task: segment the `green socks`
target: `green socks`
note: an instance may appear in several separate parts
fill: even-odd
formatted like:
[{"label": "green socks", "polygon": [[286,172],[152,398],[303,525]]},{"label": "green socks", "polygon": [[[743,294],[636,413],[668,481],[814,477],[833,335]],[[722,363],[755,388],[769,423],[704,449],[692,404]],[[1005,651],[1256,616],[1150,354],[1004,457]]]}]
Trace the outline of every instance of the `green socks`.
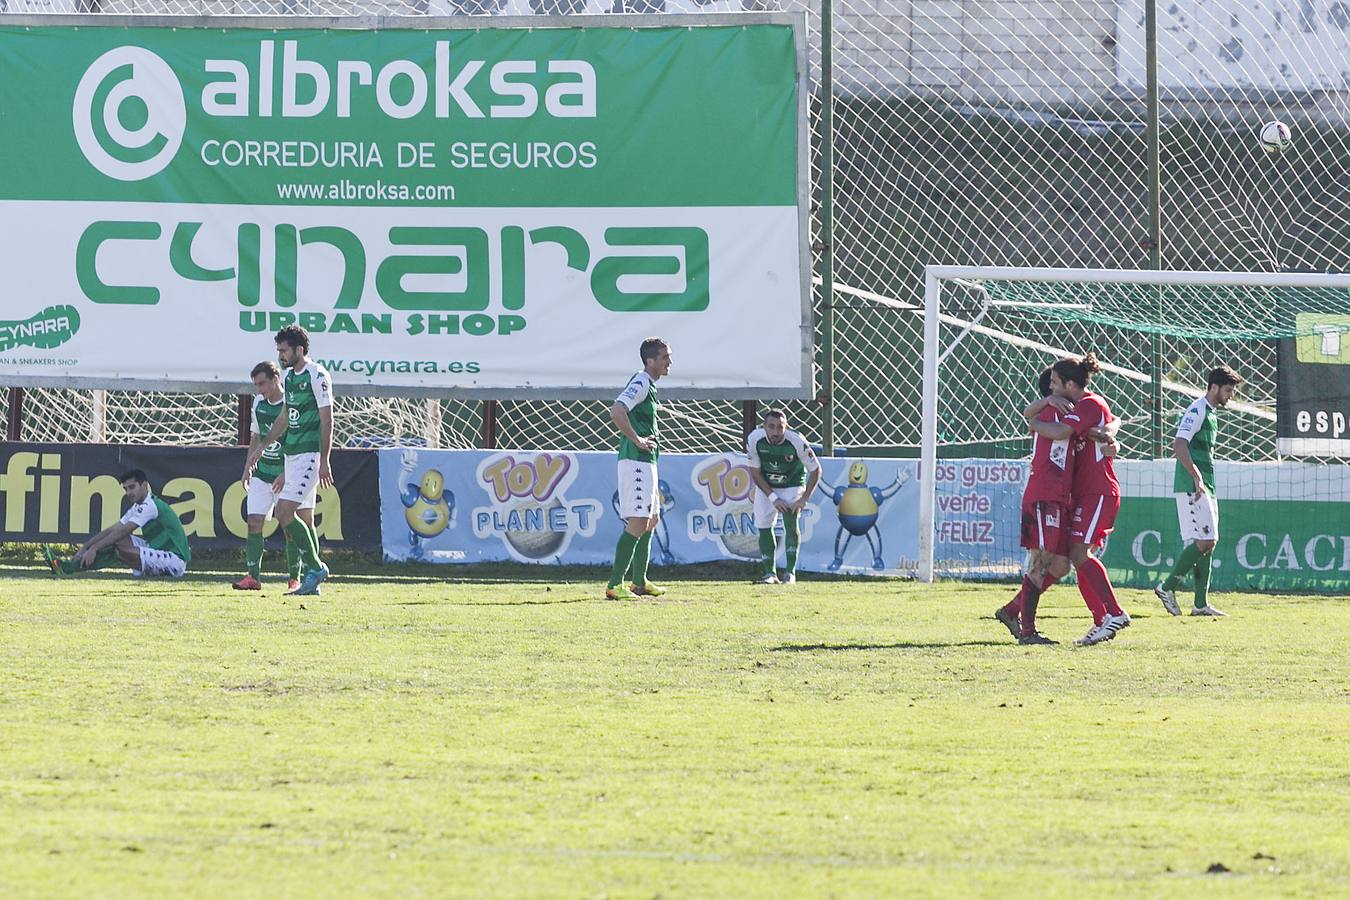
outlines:
[{"label": "green socks", "polygon": [[758,546],[761,552],[763,573],[766,576],[775,574],[775,566],[777,551],[776,539],[772,528],[760,528],[758,534]]},{"label": "green socks", "polygon": [[[786,574],[795,574],[800,544],[799,517],[797,513],[783,513],[783,519],[785,536]],[[764,576],[775,575],[777,548],[776,537],[772,528],[760,528],[758,534],[758,546],[761,554]]]},{"label": "green socks", "polygon": [[799,513],[791,512],[783,514],[785,533],[786,557],[786,573],[795,576],[800,542],[799,521]]},{"label": "green socks", "polygon": [[260,533],[249,533],[246,538],[245,551],[245,559],[246,569],[249,575],[256,580],[260,578],[261,564],[264,551],[264,536]]},{"label": "green socks", "polygon": [[[1195,568],[1202,555],[1196,544],[1192,542],[1187,544],[1177,561],[1174,567],[1163,583],[1163,588],[1170,591],[1175,591],[1184,577]],[[1208,573],[1208,566],[1207,568],[1206,580]]]},{"label": "green socks", "polygon": [[1212,565],[1212,554],[1202,554],[1195,568],[1195,579],[1194,606],[1198,609],[1208,605],[1207,597]]},{"label": "green socks", "polygon": [[65,574],[74,574],[84,571],[90,571],[115,565],[119,562],[116,546],[108,546],[97,551],[93,563],[87,567],[81,567],[78,561],[74,559],[67,559],[60,562],[60,567]]},{"label": "green socks", "polygon": [[639,539],[635,537],[625,529],[621,534],[617,543],[610,581],[607,586],[612,589],[618,587],[634,558],[635,552]]},{"label": "green socks", "polygon": [[653,533],[650,529],[637,539],[631,566],[633,577],[633,582],[640,587],[648,582],[648,567],[650,560],[650,551]]},{"label": "green socks", "polygon": [[287,538],[285,546],[288,579],[297,580],[301,579],[302,569],[302,561],[300,552],[295,542]]},{"label": "green socks", "polygon": [[310,570],[318,570],[321,566],[318,553],[317,538],[314,532],[303,519],[296,515],[285,528],[286,536],[295,544],[303,562]]}]

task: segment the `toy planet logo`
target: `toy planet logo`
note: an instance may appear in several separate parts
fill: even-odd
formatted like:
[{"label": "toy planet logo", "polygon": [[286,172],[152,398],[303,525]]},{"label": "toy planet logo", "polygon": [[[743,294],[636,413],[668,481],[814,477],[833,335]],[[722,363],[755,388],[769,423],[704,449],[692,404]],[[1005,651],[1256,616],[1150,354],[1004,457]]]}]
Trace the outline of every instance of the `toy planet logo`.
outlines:
[{"label": "toy planet logo", "polygon": [[571,454],[536,454],[502,453],[487,457],[477,468],[477,483],[487,494],[489,505],[474,508],[472,515],[473,529],[478,538],[494,536],[501,540],[512,558],[524,562],[556,562],[561,560],[573,536],[586,537],[593,535],[601,512],[600,501],[590,498],[577,500],[566,497],[566,490],[575,482],[578,472],[578,460]]},{"label": "toy planet logo", "polygon": [[714,541],[729,556],[752,560],[759,559],[758,532],[754,525],[753,480],[746,459],[730,454],[710,458],[694,468],[691,477],[692,485],[704,500],[704,508],[691,511],[688,518],[689,535],[696,540]]}]

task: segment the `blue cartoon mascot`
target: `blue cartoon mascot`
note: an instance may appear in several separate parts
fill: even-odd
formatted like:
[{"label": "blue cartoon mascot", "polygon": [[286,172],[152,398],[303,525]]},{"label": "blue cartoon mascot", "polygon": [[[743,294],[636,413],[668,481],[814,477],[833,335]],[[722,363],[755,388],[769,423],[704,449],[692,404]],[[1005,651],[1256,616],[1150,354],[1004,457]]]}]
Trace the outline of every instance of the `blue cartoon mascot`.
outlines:
[{"label": "blue cartoon mascot", "polygon": [[873,567],[878,570],[886,568],[882,556],[882,541],[877,525],[880,505],[886,500],[895,495],[911,476],[910,472],[898,473],[894,482],[885,488],[867,486],[868,470],[864,461],[858,460],[849,465],[848,484],[844,486],[826,486],[825,491],[835,503],[840,524],[835,539],[835,558],[827,568],[831,571],[840,570],[849,542],[856,536],[865,537],[873,554]]},{"label": "blue cartoon mascot", "polygon": [[410,558],[422,559],[424,555],[423,542],[440,534],[453,525],[455,510],[455,495],[446,489],[444,476],[436,469],[427,469],[416,483],[410,483],[417,464],[418,454],[415,449],[407,449],[402,452],[400,463],[401,469],[398,483],[400,498],[405,508],[405,517],[409,527]]}]

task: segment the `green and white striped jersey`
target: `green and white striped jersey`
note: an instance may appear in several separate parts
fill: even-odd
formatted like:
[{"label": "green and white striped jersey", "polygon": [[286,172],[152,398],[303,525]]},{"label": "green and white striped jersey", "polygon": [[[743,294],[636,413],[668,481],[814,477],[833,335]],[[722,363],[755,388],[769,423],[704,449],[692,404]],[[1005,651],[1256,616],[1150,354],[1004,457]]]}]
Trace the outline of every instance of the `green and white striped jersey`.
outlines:
[{"label": "green and white striped jersey", "polygon": [[282,440],[283,454],[289,456],[320,452],[320,409],[332,406],[332,383],[328,372],[314,361],[307,361],[305,366],[298,372],[293,369],[287,369],[283,382],[287,415],[287,427]]},{"label": "green and white striped jersey", "polygon": [[[1215,491],[1214,467],[1212,457],[1212,450],[1217,430],[1217,412],[1205,397],[1200,397],[1191,404],[1181,418],[1176,436],[1187,441],[1192,459],[1199,472],[1208,491],[1213,495]],[[1182,493],[1195,492],[1194,479],[1178,459],[1175,471],[1173,492]]]},{"label": "green and white striped jersey", "polygon": [[166,502],[152,494],[147,494],[146,500],[132,506],[121,518],[121,522],[137,525],[147,545],[154,549],[174,553],[186,562],[191,562],[191,553],[182,523],[178,516]]},{"label": "green and white striped jersey", "polygon": [[785,431],[783,440],[777,444],[770,442],[764,428],[758,428],[747,437],[747,452],[750,467],[760,469],[766,481],[774,488],[805,486],[808,471],[817,471],[820,467],[814,452],[806,443],[799,433],[789,429]]},{"label": "green and white striped jersey", "polygon": [[[274,404],[261,395],[257,395],[254,399],[252,411],[251,432],[261,440],[266,437],[275,421],[284,409],[284,398]],[[255,467],[254,476],[264,481],[271,482],[281,475],[284,469],[284,462],[282,452],[282,441],[278,440],[265,447]]]},{"label": "green and white striped jersey", "polygon": [[[658,435],[656,419],[657,401],[657,389],[652,379],[645,370],[635,374],[621,394],[616,398],[616,402],[624,405],[629,411],[629,421],[638,436],[656,439]],[[649,452],[640,450],[627,436],[621,435],[618,446],[618,458],[647,462],[656,462],[660,451],[655,448]]]}]

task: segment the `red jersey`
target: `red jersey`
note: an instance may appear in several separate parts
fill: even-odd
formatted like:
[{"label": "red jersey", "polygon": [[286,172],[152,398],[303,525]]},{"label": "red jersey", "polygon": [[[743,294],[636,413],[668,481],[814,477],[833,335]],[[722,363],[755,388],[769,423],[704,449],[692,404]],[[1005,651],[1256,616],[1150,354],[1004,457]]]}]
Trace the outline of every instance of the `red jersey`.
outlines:
[{"label": "red jersey", "polygon": [[1113,468],[1113,459],[1103,454],[1100,445],[1090,440],[1085,434],[1089,429],[1107,424],[1115,420],[1103,398],[1091,393],[1085,393],[1064,417],[1064,421],[1074,429],[1075,458],[1072,493],[1076,501],[1091,496],[1119,496],[1119,484]]},{"label": "red jersey", "polygon": [[[1035,433],[1029,478],[1024,491],[1024,502],[1056,502],[1067,506],[1070,500],[1074,474],[1074,437],[1056,441]],[[1061,416],[1053,406],[1047,406],[1037,417],[1038,421],[1054,423],[1061,421]]]}]

